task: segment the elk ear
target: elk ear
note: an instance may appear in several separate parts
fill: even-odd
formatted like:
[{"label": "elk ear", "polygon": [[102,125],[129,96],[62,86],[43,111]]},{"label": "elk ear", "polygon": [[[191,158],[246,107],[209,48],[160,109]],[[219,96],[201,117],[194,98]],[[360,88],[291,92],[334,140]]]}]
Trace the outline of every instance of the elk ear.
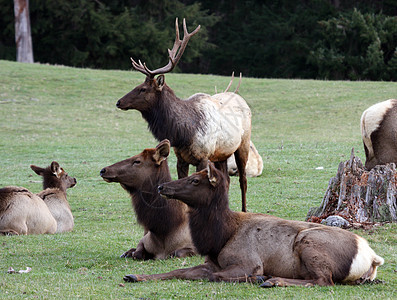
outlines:
[{"label": "elk ear", "polygon": [[170,152],[170,144],[169,140],[165,139],[158,144],[155,149],[155,153],[153,154],[153,158],[157,165],[159,165],[165,160],[166,160]]},{"label": "elk ear", "polygon": [[163,75],[159,75],[155,81],[156,83],[156,89],[159,91],[161,91],[165,83],[165,76]]},{"label": "elk ear", "polygon": [[59,164],[55,161],[54,160],[51,164],[50,168],[52,173],[58,177],[59,177],[61,172],[61,168]]},{"label": "elk ear", "polygon": [[45,169],[42,168],[34,165],[32,165],[30,166],[33,171],[38,175],[42,176],[44,172]]},{"label": "elk ear", "polygon": [[211,161],[208,161],[207,168],[208,176],[210,184],[215,187],[218,183],[218,181],[215,175],[215,169],[216,169],[214,165]]}]

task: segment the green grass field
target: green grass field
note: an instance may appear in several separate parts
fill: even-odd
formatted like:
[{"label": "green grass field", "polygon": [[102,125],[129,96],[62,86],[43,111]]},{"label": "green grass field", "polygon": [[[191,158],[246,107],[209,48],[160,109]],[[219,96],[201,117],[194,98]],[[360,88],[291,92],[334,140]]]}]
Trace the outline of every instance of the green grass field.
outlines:
[{"label": "green grass field", "polygon": [[[30,169],[30,163],[44,167],[54,160],[58,161],[70,175],[77,178],[77,185],[68,191],[68,197],[75,219],[75,227],[72,233],[34,236],[0,236],[0,298],[86,298],[103,299],[138,298],[143,299],[202,298],[343,299],[392,299],[397,297],[397,224],[390,224],[368,231],[355,231],[367,239],[376,252],[385,259],[385,264],[379,269],[378,278],[384,282],[376,285],[262,289],[250,284],[213,283],[205,281],[179,281],[151,282],[123,285],[124,274],[166,272],[177,268],[193,266],[204,261],[201,257],[143,262],[119,258],[122,253],[138,243],[144,231],[137,225],[128,194],[119,185],[104,182],[99,175],[101,168],[158,145],[138,111],[120,111],[115,105],[118,99],[144,80],[144,76],[137,72],[95,70],[0,61],[0,187],[11,185],[23,186],[34,192],[41,191],[41,178]],[[253,115],[252,139],[263,158],[265,168],[261,177],[248,179],[248,211],[274,214],[280,217],[297,220],[304,220],[309,208],[320,204],[331,177],[335,176],[339,162],[349,158],[353,146],[360,159],[365,160],[360,133],[359,120],[364,109],[377,102],[397,97],[397,84],[390,82],[362,82],[264,79],[243,78],[240,93],[250,105]],[[179,97],[185,98],[197,92],[214,93],[215,85],[219,91],[226,87],[231,78],[209,75],[166,74],[166,81]],[[240,210],[240,192],[237,178],[232,178],[230,193],[230,204],[233,210]],[[25,274],[6,274],[9,267],[19,270],[31,266],[32,272]],[[173,152],[168,160],[173,176],[176,180],[176,160]]]}]

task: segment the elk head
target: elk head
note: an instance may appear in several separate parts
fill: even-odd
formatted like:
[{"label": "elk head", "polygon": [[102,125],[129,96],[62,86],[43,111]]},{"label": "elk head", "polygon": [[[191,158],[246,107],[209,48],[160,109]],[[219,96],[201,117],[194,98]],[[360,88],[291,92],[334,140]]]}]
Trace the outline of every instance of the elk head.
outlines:
[{"label": "elk head", "polygon": [[33,165],[30,166],[33,171],[38,175],[43,177],[43,189],[50,188],[58,188],[64,191],[68,188],[73,187],[77,183],[76,179],[70,176],[65,172],[63,168],[62,169],[57,161],[53,161],[49,167],[43,168]]},{"label": "elk head", "polygon": [[161,172],[160,167],[167,167],[167,175],[169,171],[166,162],[164,162],[167,158],[170,152],[170,142],[167,140],[163,140],[158,144],[156,148],[150,149],[146,149],[141,153],[132,157],[116,163],[104,168],[100,171],[100,176],[107,182],[118,182],[124,187],[128,187],[134,189],[148,188],[147,185],[147,180],[155,180],[156,175]]},{"label": "elk head", "polygon": [[161,195],[167,198],[177,199],[185,203],[189,206],[195,208],[209,206],[213,195],[218,188],[219,184],[227,182],[222,173],[218,170],[216,168],[212,162],[208,161],[207,168],[195,173],[190,176],[175,181],[169,182],[159,185],[158,190]]},{"label": "elk head", "polygon": [[[146,77],[145,82],[137,86],[130,92],[117,101],[116,106],[122,110],[135,109],[141,112],[144,112],[150,110],[156,98],[163,88],[165,84],[165,79],[164,74],[172,71],[179,61],[188,43],[189,39],[199,31],[200,25],[192,32],[188,33],[185,19],[183,19],[183,23],[184,35],[183,40],[180,40],[179,33],[178,18],[176,18],[175,26],[176,28],[176,38],[172,50],[168,49],[169,57],[169,61],[167,65],[152,71],[147,68],[146,64],[138,60],[138,63],[131,58],[133,68],[147,76]],[[160,75],[156,78],[154,77]]]}]

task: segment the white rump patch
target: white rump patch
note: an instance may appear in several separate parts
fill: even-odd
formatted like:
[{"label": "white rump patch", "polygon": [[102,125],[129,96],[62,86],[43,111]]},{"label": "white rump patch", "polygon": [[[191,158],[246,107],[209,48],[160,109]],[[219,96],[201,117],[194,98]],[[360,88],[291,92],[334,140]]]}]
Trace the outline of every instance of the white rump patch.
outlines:
[{"label": "white rump patch", "polygon": [[350,269],[349,274],[344,280],[346,282],[352,282],[361,278],[364,276],[367,277],[363,279],[375,280],[377,272],[377,267],[383,264],[384,262],[383,258],[377,255],[371,247],[370,247],[365,239],[359,236],[356,237],[357,247],[357,253],[352,262]]},{"label": "white rump patch", "polygon": [[370,137],[373,132],[378,129],[379,126],[383,119],[386,112],[396,104],[397,100],[393,99],[390,99],[373,105],[364,111],[361,117],[361,132],[363,141],[367,148],[369,153],[369,157],[373,157],[374,154],[372,144]]}]

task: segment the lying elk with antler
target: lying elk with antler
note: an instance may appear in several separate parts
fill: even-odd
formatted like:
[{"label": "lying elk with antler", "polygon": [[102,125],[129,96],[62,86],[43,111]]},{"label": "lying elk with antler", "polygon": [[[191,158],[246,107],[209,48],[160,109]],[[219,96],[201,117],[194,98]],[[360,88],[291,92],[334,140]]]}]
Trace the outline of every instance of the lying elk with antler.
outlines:
[{"label": "lying elk with antler", "polygon": [[251,112],[249,107],[242,97],[232,92],[219,93],[212,96],[202,93],[195,94],[185,100],[179,99],[165,82],[164,74],[172,71],[180,59],[187,45],[190,38],[198,32],[200,25],[193,32],[188,33],[185,20],[183,20],[184,36],[183,40],[179,39],[178,19],[176,19],[176,38],[172,50],[168,50],[169,54],[169,61],[167,65],[153,71],[149,70],[143,62],[136,63],[131,57],[133,67],[146,76],[145,82],[136,87],[117,102],[117,107],[123,110],[134,109],[140,111],[143,117],[148,123],[149,128],[157,140],[169,139],[177,157],[177,164],[178,178],[188,177],[189,164],[196,166],[197,171],[206,167],[208,159],[218,163],[217,166],[227,171],[226,160],[234,153],[238,169],[240,185],[242,196],[242,210],[246,211],[246,196],[247,184],[245,167],[247,162],[250,146],[251,124]]},{"label": "lying elk with antler", "polygon": [[285,220],[269,215],[254,213],[232,212],[228,205],[228,181],[223,173],[216,169],[210,161],[207,168],[186,178],[160,185],[158,191],[172,202],[178,199],[189,206],[189,223],[193,241],[199,254],[206,256],[206,263],[194,267],[175,270],[167,273],[148,275],[126,275],[123,280],[130,282],[137,282],[151,280],[181,279],[192,280],[206,279],[211,281],[254,282],[263,282],[261,287],[286,286],[299,285],[303,286],[320,285],[325,286],[337,283],[358,283],[375,280],[377,269],[385,261],[372,250],[365,239],[351,232],[339,228],[306,222]]}]

